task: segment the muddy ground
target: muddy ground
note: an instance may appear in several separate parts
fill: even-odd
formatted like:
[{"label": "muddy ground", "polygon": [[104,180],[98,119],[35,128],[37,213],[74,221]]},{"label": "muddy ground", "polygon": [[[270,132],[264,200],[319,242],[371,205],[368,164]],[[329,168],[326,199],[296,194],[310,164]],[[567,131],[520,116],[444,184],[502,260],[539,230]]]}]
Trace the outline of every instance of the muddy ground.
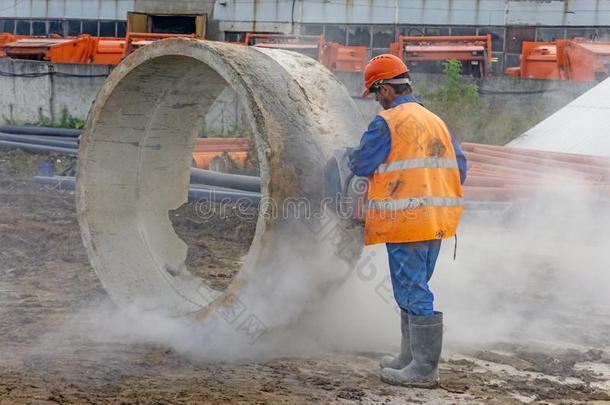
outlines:
[{"label": "muddy ground", "polygon": [[[380,353],[330,353],[314,358],[278,358],[260,362],[224,363],[195,363],[167,347],[141,343],[104,343],[85,333],[60,334],[70,323],[82,321],[82,308],[113,307],[91,268],[80,238],[72,192],[55,190],[28,181],[30,161],[22,153],[0,153],[0,404],[91,403],[155,404],[178,403],[406,403],[561,403],[610,402],[610,352],[587,348],[576,350],[526,347],[501,343],[475,352],[444,353],[441,369],[442,387],[434,390],[400,388],[380,383],[376,373]],[[195,249],[188,254],[191,267],[200,269],[198,274],[222,289],[239,266],[244,244],[251,232],[253,224],[231,224],[232,232],[217,232],[216,240],[202,239],[197,235],[215,225],[198,220],[191,205],[175,212],[178,232]],[[61,342],[49,336],[66,336]]]}]

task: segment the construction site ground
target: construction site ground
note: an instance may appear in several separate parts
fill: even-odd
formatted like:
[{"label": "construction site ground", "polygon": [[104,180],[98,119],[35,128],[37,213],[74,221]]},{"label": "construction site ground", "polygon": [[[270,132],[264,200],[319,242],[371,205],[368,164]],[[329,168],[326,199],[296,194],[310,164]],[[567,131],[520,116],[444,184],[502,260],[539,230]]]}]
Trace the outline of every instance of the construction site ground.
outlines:
[{"label": "construction site ground", "polygon": [[[551,403],[610,402],[610,354],[602,350],[544,349],[504,344],[461,353],[445,352],[441,366],[441,387],[433,390],[400,388],[381,383],[377,375],[377,362],[382,353],[329,353],[313,358],[280,358],[232,363],[195,362],[168,347],[152,342],[110,339],[103,333],[96,332],[96,320],[100,315],[110,317],[120,311],[110,300],[93,272],[80,238],[73,192],[56,190],[32,183],[25,168],[30,158],[19,152],[0,153],[0,334],[0,404],[89,403],[155,404],[176,403],[443,403]],[[188,257],[192,265],[204,261],[210,265],[200,275],[221,286],[231,277],[224,269],[236,270],[247,243],[250,224],[242,224],[230,238],[220,232],[216,243],[210,242]],[[179,235],[195,244],[203,228],[188,205],[176,213]]]}]

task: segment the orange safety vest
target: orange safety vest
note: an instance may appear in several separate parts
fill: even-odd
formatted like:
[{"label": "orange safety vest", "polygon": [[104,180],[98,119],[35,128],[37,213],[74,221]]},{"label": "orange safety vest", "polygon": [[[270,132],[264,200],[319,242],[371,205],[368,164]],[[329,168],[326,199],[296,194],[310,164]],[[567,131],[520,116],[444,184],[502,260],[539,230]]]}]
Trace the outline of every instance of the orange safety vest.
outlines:
[{"label": "orange safety vest", "polygon": [[463,193],[456,156],[447,127],[440,118],[416,102],[407,102],[378,114],[386,121],[391,133],[391,149],[384,163],[380,165],[369,181],[368,200],[365,222],[365,244],[412,242],[447,238],[454,236],[463,210]]}]

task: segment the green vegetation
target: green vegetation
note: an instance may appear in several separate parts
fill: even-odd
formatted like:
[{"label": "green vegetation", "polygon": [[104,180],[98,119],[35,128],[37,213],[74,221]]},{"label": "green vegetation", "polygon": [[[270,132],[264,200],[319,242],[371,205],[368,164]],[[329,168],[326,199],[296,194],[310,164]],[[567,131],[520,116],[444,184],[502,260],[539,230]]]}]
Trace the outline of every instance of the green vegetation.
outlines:
[{"label": "green vegetation", "polygon": [[461,73],[461,62],[453,60],[444,64],[445,83],[435,88],[430,89],[422,85],[415,87],[416,93],[428,109],[443,118],[453,135],[460,141],[484,143],[502,145],[518,136],[545,118],[550,112],[539,106],[526,105],[508,108],[502,103],[489,101],[481,97],[477,84],[466,84]]},{"label": "green vegetation", "polygon": [[34,125],[41,126],[61,128],[74,129],[81,129],[85,126],[85,121],[81,119],[74,117],[64,108],[61,112],[59,120],[54,120],[49,117],[44,116],[40,110],[39,113],[39,117],[38,121],[34,123]]},{"label": "green vegetation", "polygon": [[85,126],[85,121],[79,118],[73,117],[65,107],[61,112],[58,120],[55,120],[50,117],[44,115],[41,108],[38,112],[38,120],[34,122],[17,122],[17,121],[8,119],[4,116],[4,120],[7,124],[14,125],[32,125],[36,126],[60,128],[73,129],[81,129]]}]

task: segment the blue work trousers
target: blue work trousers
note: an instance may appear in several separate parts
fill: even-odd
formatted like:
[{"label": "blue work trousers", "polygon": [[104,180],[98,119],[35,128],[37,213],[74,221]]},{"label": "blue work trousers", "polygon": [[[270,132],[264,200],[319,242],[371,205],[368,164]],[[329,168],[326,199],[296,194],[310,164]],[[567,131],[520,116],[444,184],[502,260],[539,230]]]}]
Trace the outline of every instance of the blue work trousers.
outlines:
[{"label": "blue work trousers", "polygon": [[400,308],[410,314],[417,316],[433,316],[433,303],[434,297],[429,288],[428,283],[433,273],[440,249],[442,240],[432,240],[419,242],[401,243],[386,243],[394,296]]}]

